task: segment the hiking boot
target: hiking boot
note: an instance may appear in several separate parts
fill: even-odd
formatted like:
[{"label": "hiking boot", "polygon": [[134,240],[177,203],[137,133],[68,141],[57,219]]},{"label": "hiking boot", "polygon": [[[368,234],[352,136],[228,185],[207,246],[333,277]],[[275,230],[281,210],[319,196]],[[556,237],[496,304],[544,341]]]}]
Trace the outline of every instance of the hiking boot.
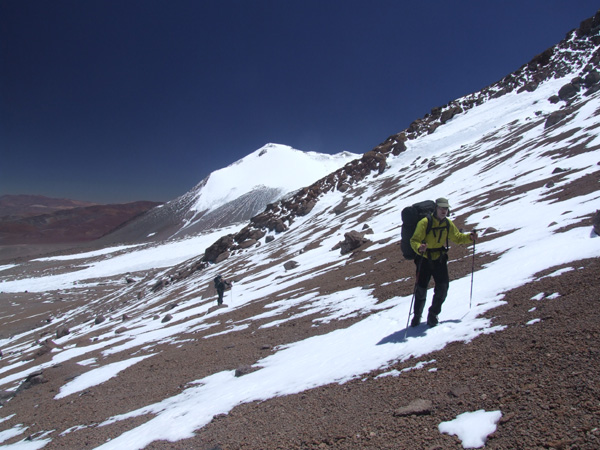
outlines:
[{"label": "hiking boot", "polygon": [[438,321],[438,317],[435,315],[433,315],[429,314],[427,320],[427,325],[430,327],[434,327],[439,323]]},{"label": "hiking boot", "polygon": [[421,322],[421,318],[423,310],[425,305],[425,301],[426,289],[423,289],[416,285],[415,290],[415,296],[414,315],[411,323],[411,327],[417,327]]}]

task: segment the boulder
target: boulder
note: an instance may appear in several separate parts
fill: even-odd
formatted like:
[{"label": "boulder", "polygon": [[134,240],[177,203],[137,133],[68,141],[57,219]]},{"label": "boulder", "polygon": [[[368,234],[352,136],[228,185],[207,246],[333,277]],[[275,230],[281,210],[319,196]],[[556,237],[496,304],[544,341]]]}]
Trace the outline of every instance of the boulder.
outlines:
[{"label": "boulder", "polygon": [[226,251],[217,256],[214,262],[217,263],[219,263],[229,258],[230,254],[230,252]]},{"label": "boulder", "polygon": [[548,128],[556,124],[562,120],[568,115],[566,111],[562,110],[559,110],[554,112],[549,115],[545,122],[544,129]]},{"label": "boulder", "polygon": [[337,187],[337,189],[338,191],[343,193],[347,191],[351,187],[349,183],[345,182],[340,182]]},{"label": "boulder", "polygon": [[234,236],[230,234],[217,239],[218,240],[205,250],[204,254],[203,261],[210,262],[216,262],[217,258],[232,247],[234,242]]},{"label": "boulder", "polygon": [[561,87],[558,93],[559,98],[562,100],[567,100],[573,97],[577,94],[578,90],[576,86],[572,83],[567,83],[567,84]]},{"label": "boulder", "polygon": [[368,241],[364,236],[364,234],[356,231],[351,231],[344,234],[344,241],[337,244],[334,248],[334,250],[339,248],[342,255],[347,254],[355,250]]},{"label": "boulder", "polygon": [[13,397],[14,397],[15,393],[10,391],[1,390],[0,393],[0,406],[2,406]]},{"label": "boulder", "polygon": [[28,375],[21,385],[17,389],[15,393],[18,393],[24,390],[40,384],[45,383],[48,381],[44,376],[42,371],[37,371]]},{"label": "boulder", "polygon": [[310,213],[310,212],[314,207],[316,205],[316,201],[314,199],[307,202],[304,202],[299,205],[296,211],[297,215],[300,216],[304,216]]},{"label": "boulder", "polygon": [[538,83],[536,82],[530,82],[528,83],[527,83],[523,86],[517,90],[517,93],[521,93],[526,91],[529,92],[533,92],[537,89],[538,85]]},{"label": "boulder", "polygon": [[587,74],[583,80],[583,82],[584,86],[588,88],[600,82],[600,75],[596,70],[592,70]]},{"label": "boulder", "polygon": [[463,112],[463,109],[459,106],[454,106],[446,110],[441,114],[440,121],[443,124],[452,119],[454,116]]},{"label": "boulder", "polygon": [[600,236],[600,210],[596,210],[596,211],[593,217],[592,218],[592,223],[594,232],[599,236]]},{"label": "boulder", "polygon": [[399,417],[418,415],[425,415],[430,414],[433,408],[433,404],[430,400],[416,399],[408,405],[398,409],[394,412],[394,416]]},{"label": "boulder", "polygon": [[599,91],[600,89],[600,84],[595,84],[585,91],[584,96],[589,96]]},{"label": "boulder", "polygon": [[240,244],[246,241],[251,240],[257,241],[261,239],[266,234],[263,230],[255,228],[251,226],[247,226],[235,235],[235,241]]},{"label": "boulder", "polygon": [[243,249],[245,249],[253,246],[257,244],[257,240],[255,239],[249,239],[242,242],[238,245],[238,248]]},{"label": "boulder", "polygon": [[380,152],[372,150],[364,154],[361,160],[365,165],[367,170],[361,171],[360,175],[360,179],[364,178],[369,172],[373,170],[377,170],[381,174],[385,170],[386,166],[386,156]]},{"label": "boulder", "polygon": [[97,325],[102,323],[107,319],[102,315],[100,315],[96,317],[94,323]]},{"label": "boulder", "polygon": [[59,339],[66,336],[70,334],[70,330],[66,327],[61,327],[57,330],[56,334],[56,338]]},{"label": "boulder", "polygon": [[265,228],[271,231],[282,232],[287,229],[281,218],[276,217],[271,213],[264,212],[250,219],[255,226],[259,228]]},{"label": "boulder", "polygon": [[285,270],[291,270],[296,268],[300,265],[297,262],[292,260],[285,263],[284,266]]},{"label": "boulder", "polygon": [[168,280],[164,279],[160,280],[151,288],[151,290],[153,293],[158,291],[165,287],[167,284],[168,286]]},{"label": "boulder", "polygon": [[252,372],[253,372],[253,370],[251,366],[247,365],[245,365],[238,367],[235,371],[235,377],[240,377],[248,374]]}]

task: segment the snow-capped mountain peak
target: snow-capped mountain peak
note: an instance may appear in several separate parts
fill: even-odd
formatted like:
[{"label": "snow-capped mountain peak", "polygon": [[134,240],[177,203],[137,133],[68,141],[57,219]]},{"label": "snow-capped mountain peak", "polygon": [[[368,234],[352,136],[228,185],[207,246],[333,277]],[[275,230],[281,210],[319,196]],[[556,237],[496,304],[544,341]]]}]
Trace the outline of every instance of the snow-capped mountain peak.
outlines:
[{"label": "snow-capped mountain peak", "polygon": [[154,209],[102,239],[107,242],[142,242],[149,239],[158,240],[174,237],[178,238],[212,229],[242,222],[264,211],[266,206],[303,187],[308,186],[361,156],[348,152],[343,152],[333,155],[301,151],[288,146],[270,143],[262,147],[224,168],[212,172],[187,193]]},{"label": "snow-capped mountain peak", "polygon": [[228,166],[213,172],[193,189],[196,193],[196,200],[191,210],[201,212],[217,208],[250,192],[266,188],[278,190],[280,196],[310,184],[341,167],[351,160],[361,157],[360,155],[344,152],[333,155],[301,151],[285,145],[269,143]]}]

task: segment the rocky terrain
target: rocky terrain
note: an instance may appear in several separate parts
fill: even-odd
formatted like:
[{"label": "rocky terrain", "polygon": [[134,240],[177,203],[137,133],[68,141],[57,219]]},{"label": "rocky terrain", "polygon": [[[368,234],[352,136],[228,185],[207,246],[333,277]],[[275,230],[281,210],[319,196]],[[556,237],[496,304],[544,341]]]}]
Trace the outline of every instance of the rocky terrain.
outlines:
[{"label": "rocky terrain", "polygon": [[[294,395],[240,405],[226,415],[217,416],[193,438],[175,442],[155,441],[147,449],[406,449],[410,448],[435,449],[463,448],[456,437],[439,433],[437,425],[464,411],[501,409],[503,416],[497,430],[485,445],[491,449],[597,449],[600,444],[600,388],[596,382],[600,364],[600,320],[597,304],[600,281],[600,261],[596,258],[577,262],[577,269],[558,276],[545,277],[560,266],[539,274],[536,281],[505,293],[506,304],[485,313],[502,331],[480,336],[470,342],[457,342],[417,360],[410,359],[342,384],[326,385]],[[271,352],[277,346],[345,326],[359,318],[322,324],[315,330],[312,315],[258,335],[259,322],[238,333],[233,341],[228,333],[219,339],[202,339],[202,332],[181,336],[189,343],[181,348],[162,344],[159,355],[128,370],[126,377],[86,390],[76,399],[53,400],[61,385],[81,373],[82,367],[72,363],[56,364],[31,380],[0,411],[3,418],[14,414],[17,421],[30,416],[27,433],[35,438],[48,429],[66,430],[75,425],[93,425],[100,420],[178,392],[188,382],[218,370],[242,368]],[[142,417],[104,427],[90,427],[56,438],[44,448],[92,448],[144,420]],[[383,299],[397,293],[398,285],[384,286],[399,276],[410,276],[413,264],[398,261],[399,249],[395,246],[370,255],[371,260],[391,259],[379,266],[370,282],[380,287],[377,294]],[[24,309],[25,317],[14,317],[10,324],[3,323],[2,334],[18,333],[38,322],[40,318],[57,314],[71,298]],[[372,269],[372,262],[363,262],[320,278],[317,284],[333,288],[341,279]],[[268,298],[247,308],[230,312],[226,317],[237,322],[273,301]],[[453,278],[469,272],[468,258],[451,266]],[[538,292],[560,293],[560,300],[531,301]],[[33,295],[21,294],[10,299],[21,304],[31,301]],[[49,361],[51,354],[42,347],[35,362]],[[541,323],[526,326],[534,306]],[[1,316],[13,311],[3,294]],[[382,376],[391,370],[407,371],[400,376]],[[426,333],[425,325],[408,333]],[[389,340],[403,340],[403,330]],[[360,250],[352,258],[358,261],[364,258]],[[489,258],[481,258],[476,264],[485,264]],[[219,328],[225,330],[228,325],[224,320]],[[421,362],[425,368],[413,370]],[[410,285],[401,287],[405,294]]]},{"label": "rocky terrain", "polygon": [[[333,384],[291,396],[240,406],[226,416],[217,417],[194,438],[176,443],[157,442],[147,448],[155,449],[413,449],[438,450],[463,448],[456,437],[439,433],[437,426],[444,421],[451,420],[466,409],[470,411],[502,409],[503,416],[497,430],[485,444],[488,449],[551,449],[590,450],[600,448],[600,387],[597,382],[599,369],[600,333],[597,291],[600,283],[600,261],[595,259],[580,261],[581,269],[562,276],[542,279],[506,294],[507,304],[486,314],[495,324],[506,327],[502,332],[482,336],[469,343],[456,343],[430,355],[425,362],[431,370],[413,370],[399,377],[378,377],[378,372],[367,374],[362,378],[341,385]],[[530,313],[531,297],[540,292],[561,292],[562,301],[543,303],[537,308],[544,322],[538,327],[523,325]],[[399,371],[415,366],[413,360],[391,367]]]}]

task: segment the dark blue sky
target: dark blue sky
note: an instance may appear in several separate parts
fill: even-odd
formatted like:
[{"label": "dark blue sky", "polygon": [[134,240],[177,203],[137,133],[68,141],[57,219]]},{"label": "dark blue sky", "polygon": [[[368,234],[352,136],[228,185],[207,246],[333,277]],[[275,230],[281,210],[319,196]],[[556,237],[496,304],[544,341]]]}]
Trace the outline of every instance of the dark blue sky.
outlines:
[{"label": "dark blue sky", "polygon": [[168,201],[184,193],[212,171],[228,165],[269,142],[290,145],[301,150],[334,153],[345,150],[362,154],[436,107],[493,83],[557,42],[598,10],[589,0],[420,1],[288,0],[53,0],[1,0],[0,9],[0,194],[37,194],[108,203],[144,200]]}]

